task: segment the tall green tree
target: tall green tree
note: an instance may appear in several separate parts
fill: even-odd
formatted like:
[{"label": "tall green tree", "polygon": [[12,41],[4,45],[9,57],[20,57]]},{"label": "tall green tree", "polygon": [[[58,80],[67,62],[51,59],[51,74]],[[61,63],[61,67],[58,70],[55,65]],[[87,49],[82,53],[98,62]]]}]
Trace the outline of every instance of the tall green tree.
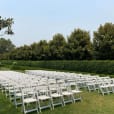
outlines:
[{"label": "tall green tree", "polygon": [[93,44],[95,57],[97,59],[114,59],[114,24],[110,23],[105,23],[104,25],[100,25],[100,26],[97,31],[94,32]]},{"label": "tall green tree", "polygon": [[0,38],[0,59],[8,59],[9,57],[8,58],[9,52],[11,52],[15,47],[15,46],[11,41],[10,39]]},{"label": "tall green tree", "polygon": [[75,29],[70,35],[68,38],[67,49],[67,57],[70,57],[67,59],[74,59],[81,60],[88,59],[92,59],[92,44],[91,44],[89,32],[88,32],[84,30],[79,29]]},{"label": "tall green tree", "polygon": [[37,43],[33,43],[31,46],[32,50],[32,55],[33,53],[32,58],[34,60],[48,60],[49,58],[50,53],[49,50],[49,46],[46,40],[39,40],[41,41]]},{"label": "tall green tree", "polygon": [[51,55],[51,59],[55,60],[58,59],[64,59],[65,58],[64,55],[64,51],[66,43],[66,41],[63,35],[59,33],[54,35],[52,40],[49,42],[49,46]]},{"label": "tall green tree", "polygon": [[32,51],[30,46],[26,45],[19,47],[10,52],[9,57],[10,59],[15,60],[31,60],[32,56]]},{"label": "tall green tree", "polygon": [[0,34],[1,35],[3,35],[5,33],[6,34],[10,34],[11,35],[15,33],[12,31],[12,27],[11,29],[13,22],[14,24],[13,18],[7,18],[3,19],[0,15],[0,31],[5,28],[5,32],[2,34]]},{"label": "tall green tree", "polygon": [[11,41],[10,39],[0,38],[0,54],[1,54],[12,51],[13,50],[15,46]]}]

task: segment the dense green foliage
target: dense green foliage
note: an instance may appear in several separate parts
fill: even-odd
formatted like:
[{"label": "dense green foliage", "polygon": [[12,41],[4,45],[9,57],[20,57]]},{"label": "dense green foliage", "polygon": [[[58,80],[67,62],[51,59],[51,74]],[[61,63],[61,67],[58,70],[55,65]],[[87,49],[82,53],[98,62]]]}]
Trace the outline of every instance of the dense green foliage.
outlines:
[{"label": "dense green foliage", "polygon": [[53,36],[53,38],[49,43],[49,49],[50,57],[48,58],[57,60],[61,59],[65,59],[65,55],[64,54],[66,46],[65,48],[66,44],[66,42],[64,36],[60,34],[57,34]]},{"label": "dense green foliage", "polygon": [[87,60],[92,58],[92,43],[90,41],[90,37],[89,32],[82,30],[78,29],[75,29],[68,38],[68,51],[69,55],[66,57],[68,57],[72,60],[73,58],[73,60],[77,59],[78,60],[82,60],[87,59]]},{"label": "dense green foliage", "polygon": [[0,38],[0,59],[9,59],[7,57],[9,56],[7,56],[9,52],[10,52],[15,48],[14,43],[13,45],[10,39],[8,39]]},{"label": "dense green foliage", "polygon": [[[92,40],[89,33],[89,32],[85,30],[79,29],[74,29],[74,31],[66,38],[61,34],[59,33],[54,35],[52,39],[53,40],[48,41],[44,40],[39,40],[41,41],[33,43],[30,45],[26,45],[11,49],[7,48],[6,47],[7,44],[2,42],[0,45],[0,59],[20,60],[61,60],[96,60],[94,59],[103,60],[113,60],[114,58],[114,24],[110,23],[105,23],[104,25],[100,25],[100,26],[97,31],[94,32],[94,36]],[[6,41],[6,40],[2,38],[0,41]],[[11,44],[12,44],[11,40],[10,43]],[[4,52],[8,52],[7,54]],[[5,50],[4,48],[5,46]],[[2,49],[2,53],[1,51]],[[4,53],[6,54],[3,54]]]},{"label": "dense green foliage", "polygon": [[0,38],[0,54],[5,54],[3,53],[9,52],[13,50],[15,46],[13,45],[10,39],[8,39]]},{"label": "dense green foliage", "polygon": [[[5,28],[6,30],[5,29],[5,34],[11,34],[9,35],[14,34],[11,28],[12,24],[14,23],[13,18],[9,18],[5,19],[7,18],[3,19],[0,15],[0,31]],[[2,33],[1,35],[3,35]]]},{"label": "dense green foliage", "polygon": [[100,28],[99,26],[98,31],[94,32],[93,47],[94,47],[95,55],[97,59],[114,59],[114,24],[110,23],[106,23],[104,26],[100,25]]},{"label": "dense green foliage", "polygon": [[14,70],[18,70],[21,69],[19,70],[33,69],[37,69],[41,68],[48,69],[63,70],[76,72],[85,72],[89,73],[104,74],[108,74],[113,75],[114,73],[114,61],[99,61],[93,60],[95,61],[1,61],[1,63],[2,65],[10,68]]},{"label": "dense green foliage", "polygon": [[10,53],[8,58],[12,60],[86,60],[84,59],[88,60],[92,59],[92,44],[90,40],[90,37],[89,32],[80,29],[76,29],[70,34],[72,35],[68,36],[68,40],[67,42],[62,34],[56,34],[52,37],[54,38],[48,42],[44,40],[39,41],[38,43],[34,43],[29,46],[25,45],[15,49],[12,51]]}]

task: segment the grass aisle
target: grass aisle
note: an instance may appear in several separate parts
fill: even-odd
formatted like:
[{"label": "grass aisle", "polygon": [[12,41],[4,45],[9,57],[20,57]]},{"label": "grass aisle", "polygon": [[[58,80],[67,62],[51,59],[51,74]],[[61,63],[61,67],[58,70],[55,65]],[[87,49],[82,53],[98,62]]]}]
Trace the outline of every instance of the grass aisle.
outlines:
[{"label": "grass aisle", "polygon": [[[64,107],[57,107],[52,111],[48,110],[48,109],[44,111],[42,111],[42,114],[114,114],[114,94],[107,95],[103,96],[99,94],[96,92],[92,92],[90,93],[85,91],[82,93],[83,99],[83,101],[82,102],[78,102],[74,104],[68,104]],[[24,114],[21,112],[21,108],[17,108],[17,110],[14,105],[13,106],[11,102],[9,102],[9,101],[5,96],[5,95],[0,92],[0,114]],[[36,112],[32,113],[29,114],[36,114]]]},{"label": "grass aisle", "polygon": [[0,114],[21,114],[21,113],[20,109],[16,109],[14,105],[13,106],[12,102],[10,102],[8,98],[6,98],[4,94],[0,92]]}]

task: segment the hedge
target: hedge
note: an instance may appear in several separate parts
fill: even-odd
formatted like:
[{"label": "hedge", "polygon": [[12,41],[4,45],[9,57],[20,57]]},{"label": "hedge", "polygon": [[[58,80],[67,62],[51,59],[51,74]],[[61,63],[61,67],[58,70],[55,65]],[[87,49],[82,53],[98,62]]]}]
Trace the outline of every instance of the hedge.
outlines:
[{"label": "hedge", "polygon": [[73,71],[78,72],[96,73],[97,74],[108,74],[113,75],[114,73],[114,61],[108,61],[110,60],[106,61],[95,60],[93,61],[94,60],[90,61],[13,61],[7,60],[9,61],[3,60],[5,61],[1,61],[0,60],[1,64],[7,65],[11,65],[12,70],[14,66],[14,69],[18,69],[17,70],[22,68],[23,69],[28,69],[26,68],[33,69],[44,68],[48,69],[61,70]]}]

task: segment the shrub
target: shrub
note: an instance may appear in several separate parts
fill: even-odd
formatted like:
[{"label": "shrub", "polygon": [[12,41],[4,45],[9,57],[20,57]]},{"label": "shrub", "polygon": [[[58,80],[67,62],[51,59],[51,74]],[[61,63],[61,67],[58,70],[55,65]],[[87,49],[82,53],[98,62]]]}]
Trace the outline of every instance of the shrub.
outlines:
[{"label": "shrub", "polygon": [[7,61],[2,61],[2,64],[9,65],[11,66],[11,69],[17,69],[15,70],[24,69],[22,70],[27,69],[36,69],[43,68],[47,69],[62,70],[72,71],[79,72],[97,73],[98,74],[108,74],[113,75],[114,73],[114,61],[101,61],[95,60],[93,61],[9,61],[5,62]]}]

